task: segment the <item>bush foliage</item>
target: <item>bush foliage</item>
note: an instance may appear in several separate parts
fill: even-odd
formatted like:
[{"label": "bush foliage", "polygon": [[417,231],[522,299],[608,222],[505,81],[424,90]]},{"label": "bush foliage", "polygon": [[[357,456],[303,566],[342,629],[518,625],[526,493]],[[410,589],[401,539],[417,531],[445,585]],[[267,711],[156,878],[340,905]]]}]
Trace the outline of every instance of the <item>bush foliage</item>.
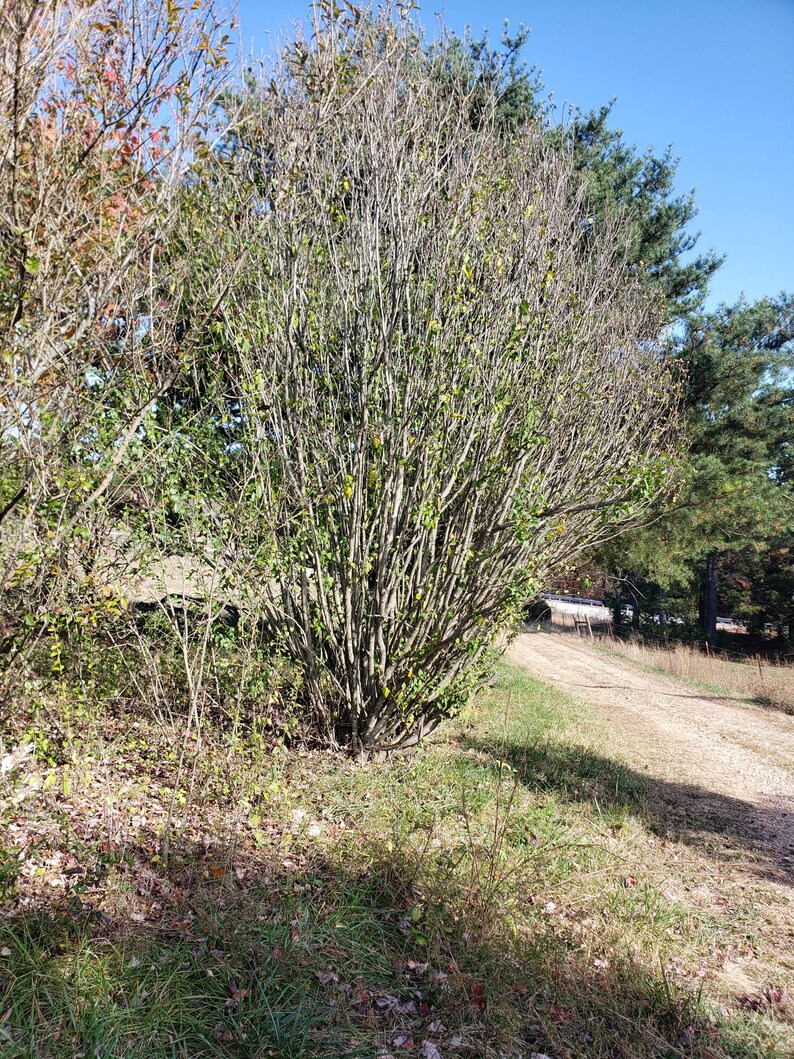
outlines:
[{"label": "bush foliage", "polygon": [[[149,8],[143,42],[135,0],[108,7],[110,24],[123,26],[116,60],[101,68],[102,24],[68,32],[83,8],[57,10],[64,41],[52,47],[48,62],[67,77],[70,105],[97,132],[69,163],[75,188],[98,187],[113,220],[100,226],[73,289],[41,251],[22,294],[15,265],[4,288],[9,367],[5,377],[3,447],[11,457],[2,545],[7,590],[30,601],[28,629],[55,629],[47,614],[80,614],[110,600],[126,629],[125,603],[149,598],[170,617],[193,718],[218,646],[217,621],[234,615],[228,665],[262,666],[262,650],[293,668],[305,725],[321,741],[365,754],[411,745],[469,697],[526,598],[554,568],[635,516],[667,483],[676,414],[659,338],[663,307],[630,267],[630,232],[617,213],[592,220],[573,151],[551,140],[540,120],[513,127],[500,120],[500,91],[484,76],[449,77],[461,48],[443,39],[429,46],[416,23],[396,10],[321,9],[311,36],[298,36],[264,77],[235,86],[221,59],[225,39],[208,9],[172,17],[170,6]],[[48,139],[32,102],[29,128],[42,160],[27,176],[40,198],[49,175]],[[53,77],[54,135],[71,144],[76,132],[59,118],[60,79]],[[178,122],[154,127],[163,99],[176,99]],[[31,20],[14,39],[35,46],[44,23]],[[70,315],[61,358],[48,361],[68,307]],[[138,110],[124,127],[118,94]],[[9,234],[4,259],[23,253]],[[11,189],[5,231],[18,204]],[[163,652],[148,652],[155,673]],[[167,159],[156,144],[171,137]],[[148,81],[134,65],[149,61]]]}]

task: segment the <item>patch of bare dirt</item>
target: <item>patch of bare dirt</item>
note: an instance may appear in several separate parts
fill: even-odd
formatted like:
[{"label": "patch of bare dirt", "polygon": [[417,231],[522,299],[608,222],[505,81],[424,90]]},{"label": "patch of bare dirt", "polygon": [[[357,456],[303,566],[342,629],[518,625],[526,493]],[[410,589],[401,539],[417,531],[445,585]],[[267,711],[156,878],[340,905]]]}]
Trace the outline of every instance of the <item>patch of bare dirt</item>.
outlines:
[{"label": "patch of bare dirt", "polygon": [[668,677],[649,673],[570,634],[534,632],[520,635],[509,648],[508,658],[595,711],[611,752],[629,768],[647,777],[673,810],[707,819],[712,833],[727,832],[740,840],[745,849],[768,862],[772,878],[794,886],[794,718],[700,691]]}]

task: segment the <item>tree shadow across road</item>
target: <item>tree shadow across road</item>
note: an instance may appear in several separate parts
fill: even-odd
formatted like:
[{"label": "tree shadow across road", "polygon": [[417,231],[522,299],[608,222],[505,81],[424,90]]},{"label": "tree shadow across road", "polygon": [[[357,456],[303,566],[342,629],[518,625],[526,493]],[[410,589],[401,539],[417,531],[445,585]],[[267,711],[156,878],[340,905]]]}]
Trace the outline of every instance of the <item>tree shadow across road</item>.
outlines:
[{"label": "tree shadow across road", "polygon": [[586,747],[540,740],[526,746],[507,740],[487,740],[467,734],[460,743],[466,749],[491,757],[497,771],[502,763],[508,764],[524,787],[540,793],[549,791],[573,803],[591,802],[598,808],[622,806],[661,839],[679,841],[736,862],[739,850],[742,865],[761,879],[794,887],[794,809],[761,806],[693,784],[661,779],[630,768]]}]

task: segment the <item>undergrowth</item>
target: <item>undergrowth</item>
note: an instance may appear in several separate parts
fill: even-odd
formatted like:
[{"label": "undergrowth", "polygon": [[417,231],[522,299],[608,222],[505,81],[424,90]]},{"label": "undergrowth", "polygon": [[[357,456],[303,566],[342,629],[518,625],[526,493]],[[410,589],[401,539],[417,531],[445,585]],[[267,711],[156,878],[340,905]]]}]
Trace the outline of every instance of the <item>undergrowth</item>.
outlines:
[{"label": "undergrowth", "polygon": [[792,928],[784,881],[716,828],[665,803],[649,781],[616,763],[608,749],[583,743],[575,707],[559,693],[508,666],[465,714],[417,753],[363,766],[326,753],[272,750],[209,730],[184,743],[178,729],[132,717],[94,717],[71,723],[71,738],[54,752],[47,732],[31,732],[13,750],[6,734],[0,865],[0,1052],[9,1057],[398,1057],[694,1057],[706,1059],[791,1055]]}]

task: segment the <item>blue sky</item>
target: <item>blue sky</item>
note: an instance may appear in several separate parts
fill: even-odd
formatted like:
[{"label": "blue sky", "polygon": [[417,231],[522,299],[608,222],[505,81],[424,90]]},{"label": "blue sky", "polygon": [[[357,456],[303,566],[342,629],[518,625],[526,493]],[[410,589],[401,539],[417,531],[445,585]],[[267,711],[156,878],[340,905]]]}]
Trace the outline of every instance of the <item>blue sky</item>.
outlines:
[{"label": "blue sky", "polygon": [[[532,30],[525,57],[541,69],[544,83],[559,105],[570,101],[586,109],[618,97],[611,119],[640,149],[652,144],[659,151],[670,142],[679,158],[679,190],[694,188],[700,211],[694,227],[702,233],[698,248],[713,247],[728,258],[713,282],[710,304],[735,301],[744,292],[750,300],[785,289],[794,292],[794,0],[556,0],[534,3],[511,0],[449,0],[421,5],[421,19],[431,28],[437,11],[457,31],[470,24],[476,33],[488,27],[496,38],[506,18],[514,28],[523,21]],[[308,0],[241,0],[237,7],[245,49],[265,50],[308,11]]]}]

